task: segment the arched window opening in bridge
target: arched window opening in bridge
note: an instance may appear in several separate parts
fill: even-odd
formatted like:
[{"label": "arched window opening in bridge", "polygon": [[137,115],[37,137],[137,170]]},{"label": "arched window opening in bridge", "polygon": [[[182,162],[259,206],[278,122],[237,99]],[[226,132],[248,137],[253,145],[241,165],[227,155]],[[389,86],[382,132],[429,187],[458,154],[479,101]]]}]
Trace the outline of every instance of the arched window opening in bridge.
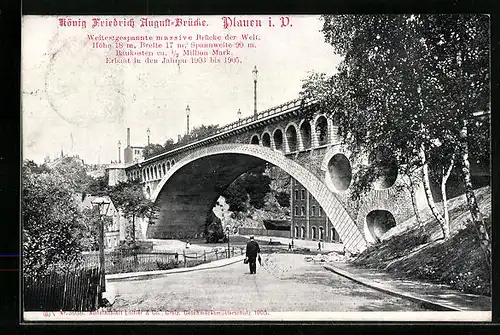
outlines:
[{"label": "arched window opening in bridge", "polygon": [[317,231],[316,227],[313,226],[311,232],[312,230],[312,238],[313,240],[317,239]]},{"label": "arched window opening in bridge", "polygon": [[311,216],[315,216],[316,208],[317,207],[313,205],[311,211]]},{"label": "arched window opening in bridge", "polygon": [[305,211],[305,207],[303,206],[301,206],[301,216],[305,216],[306,215]]},{"label": "arched window opening in bridge", "polygon": [[175,160],[173,159],[172,158],[171,165],[172,167],[175,163]]},{"label": "arched window opening in bridge", "polygon": [[319,229],[319,240],[323,241],[324,239],[324,229],[325,228],[321,227]]},{"label": "arched window opening in bridge", "polygon": [[330,180],[332,184],[336,191],[344,191],[348,189],[351,183],[352,179],[352,170],[350,162],[348,158],[342,153],[338,153],[331,158],[328,163],[328,172]]},{"label": "arched window opening in bridge", "polygon": [[294,152],[298,150],[297,137],[297,131],[295,127],[296,126],[291,125],[287,128],[286,133],[288,147],[288,151],[290,152]]},{"label": "arched window opening in bridge", "polygon": [[325,116],[321,116],[317,118],[315,130],[318,143],[319,146],[324,145],[328,143],[328,124],[327,120]]},{"label": "arched window opening in bridge", "polygon": [[311,126],[309,122],[305,121],[304,121],[300,127],[300,133],[304,150],[309,149],[311,146]]},{"label": "arched window opening in bridge", "polygon": [[258,135],[254,135],[251,139],[251,144],[259,145],[259,139]]},{"label": "arched window opening in bridge", "polygon": [[385,189],[389,188],[393,186],[397,178],[398,174],[398,166],[395,158],[388,149],[383,147],[379,147],[379,148],[373,151],[369,156],[369,164],[373,167],[374,179],[373,185],[375,189]]},{"label": "arched window opening in bridge", "polygon": [[366,227],[365,234],[371,242],[379,242],[381,237],[390,229],[396,226],[396,222],[393,215],[389,211],[385,210],[372,210],[366,217]]},{"label": "arched window opening in bridge", "polygon": [[274,138],[275,149],[278,150],[283,150],[283,134],[281,130],[279,129],[277,129],[274,133],[273,139]]},{"label": "arched window opening in bridge", "polygon": [[166,165],[164,162],[162,165],[163,171],[163,175],[167,174],[166,173]]},{"label": "arched window opening in bridge", "polygon": [[170,170],[171,166],[170,165],[170,161],[168,161],[167,164],[167,171]]},{"label": "arched window opening in bridge", "polygon": [[305,237],[305,228],[303,225],[301,228],[300,234],[300,238],[304,239]]},{"label": "arched window opening in bridge", "polygon": [[271,147],[271,139],[269,133],[264,133],[262,136],[262,145],[266,147]]},{"label": "arched window opening in bridge", "polygon": [[156,167],[155,165],[154,170],[154,179],[157,179],[158,177],[157,165]]}]

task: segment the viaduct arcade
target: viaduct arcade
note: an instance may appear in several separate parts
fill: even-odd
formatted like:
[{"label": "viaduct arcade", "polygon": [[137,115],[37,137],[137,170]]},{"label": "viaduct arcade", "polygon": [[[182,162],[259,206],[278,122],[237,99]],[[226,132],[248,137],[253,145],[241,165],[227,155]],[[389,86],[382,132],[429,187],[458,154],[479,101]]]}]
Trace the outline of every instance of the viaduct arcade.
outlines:
[{"label": "viaduct arcade", "polygon": [[[411,217],[413,212],[409,190],[401,186],[404,181],[391,157],[383,152],[367,153],[367,159],[375,158],[387,161],[385,173],[375,181],[374,189],[357,202],[349,198],[351,181],[356,172],[356,162],[351,161],[351,155],[341,141],[338,126],[334,119],[327,117],[319,110],[315,102],[297,99],[221,127],[216,134],[146,160],[126,165],[109,166],[110,186],[121,180],[138,179],[143,183],[146,194],[159,205],[160,212],[156,222],[148,226],[146,236],[150,238],[189,238],[203,231],[207,215],[224,189],[243,173],[265,162],[274,165],[290,175],[293,180],[291,192],[292,220],[290,235],[298,238],[331,240],[334,234],[341,239],[347,250],[355,252],[362,250],[370,243],[375,242],[385,231]],[[314,116],[310,121],[303,118],[305,111],[312,111]],[[311,216],[325,218],[315,225]]]}]

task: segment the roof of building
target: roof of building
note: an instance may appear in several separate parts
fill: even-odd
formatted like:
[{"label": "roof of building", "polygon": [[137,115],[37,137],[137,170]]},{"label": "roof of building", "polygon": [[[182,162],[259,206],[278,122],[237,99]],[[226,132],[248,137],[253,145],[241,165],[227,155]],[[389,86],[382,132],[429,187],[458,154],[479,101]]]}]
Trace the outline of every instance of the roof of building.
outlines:
[{"label": "roof of building", "polygon": [[110,203],[110,205],[108,209],[108,213],[110,213],[111,208],[112,209],[116,211],[116,209],[110,197],[106,195],[102,196],[94,196],[89,194],[85,195],[85,197],[84,198],[82,194],[74,194],[73,197],[81,210],[87,209],[91,209],[93,208],[93,204],[92,204],[95,200],[99,200],[101,199],[105,201]]}]

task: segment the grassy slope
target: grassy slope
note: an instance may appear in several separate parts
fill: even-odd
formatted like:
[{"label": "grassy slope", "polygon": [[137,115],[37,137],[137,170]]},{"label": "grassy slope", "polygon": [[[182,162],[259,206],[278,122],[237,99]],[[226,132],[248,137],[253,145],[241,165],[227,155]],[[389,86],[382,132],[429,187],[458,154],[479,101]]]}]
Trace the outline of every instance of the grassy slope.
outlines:
[{"label": "grassy slope", "polygon": [[[372,268],[383,269],[398,276],[412,279],[416,279],[449,285],[453,288],[467,293],[491,295],[491,274],[479,245],[474,227],[466,222],[470,219],[465,200],[465,195],[450,200],[450,225],[451,237],[446,241],[438,240],[441,236],[441,231],[437,222],[427,210],[422,213],[424,220],[424,227],[423,231],[416,229],[415,218],[410,219],[397,226],[387,233],[381,243],[370,247],[353,260],[353,264]],[[490,224],[491,200],[491,192],[489,186],[475,191],[481,211]]]}]

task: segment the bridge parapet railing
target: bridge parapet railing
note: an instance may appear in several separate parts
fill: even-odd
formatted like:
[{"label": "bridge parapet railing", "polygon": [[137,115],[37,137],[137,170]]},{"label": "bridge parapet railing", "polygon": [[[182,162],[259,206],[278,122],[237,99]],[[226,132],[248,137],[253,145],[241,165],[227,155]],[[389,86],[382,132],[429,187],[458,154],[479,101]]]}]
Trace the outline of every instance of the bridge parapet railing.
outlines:
[{"label": "bridge parapet railing", "polygon": [[314,100],[306,100],[299,98],[286,102],[282,104],[268,109],[258,113],[255,115],[249,116],[239,120],[226,125],[218,129],[214,134],[222,133],[250,123],[259,120],[266,118],[275,114],[277,114],[293,108],[299,107],[303,104],[304,105],[309,105]]}]

